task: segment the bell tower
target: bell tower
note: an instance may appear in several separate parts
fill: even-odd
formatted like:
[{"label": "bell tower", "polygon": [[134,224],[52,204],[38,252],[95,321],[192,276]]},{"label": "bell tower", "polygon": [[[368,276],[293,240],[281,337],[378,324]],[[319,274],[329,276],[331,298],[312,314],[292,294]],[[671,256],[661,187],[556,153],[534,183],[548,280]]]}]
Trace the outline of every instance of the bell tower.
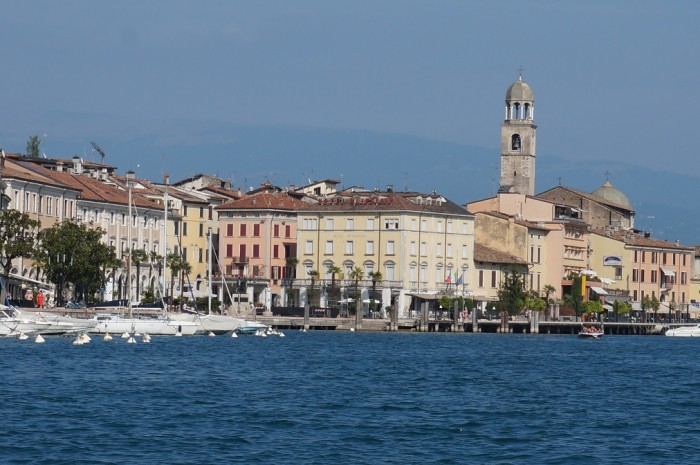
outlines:
[{"label": "bell tower", "polygon": [[505,120],[501,127],[501,159],[500,192],[514,192],[527,195],[534,196],[535,170],[536,126],[534,122],[534,98],[530,86],[522,80],[522,73],[517,80],[507,89],[505,101]]}]

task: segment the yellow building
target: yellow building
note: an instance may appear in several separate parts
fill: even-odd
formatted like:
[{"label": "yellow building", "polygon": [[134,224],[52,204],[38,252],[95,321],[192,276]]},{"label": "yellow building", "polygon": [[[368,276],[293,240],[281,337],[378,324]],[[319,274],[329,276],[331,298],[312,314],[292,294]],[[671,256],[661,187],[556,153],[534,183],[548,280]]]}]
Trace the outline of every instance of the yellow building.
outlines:
[{"label": "yellow building", "polygon": [[[432,300],[444,293],[467,293],[472,282],[474,234],[474,217],[463,208],[437,194],[399,193],[389,190],[385,192],[358,192],[346,191],[321,199],[319,203],[302,208],[298,213],[297,266],[297,285],[302,287],[300,295],[303,304],[310,289],[312,272],[318,272],[318,280],[314,280],[315,291],[310,303],[322,307],[334,307],[350,298],[355,282],[349,278],[352,270],[358,267],[363,270],[363,278],[359,283],[363,300],[369,301],[368,290],[373,287],[369,273],[380,272],[383,279],[376,287],[382,294],[370,297],[381,300],[381,309],[391,305],[397,307],[399,316],[407,316],[422,298]],[[338,267],[341,271],[334,276],[331,267]]]}]

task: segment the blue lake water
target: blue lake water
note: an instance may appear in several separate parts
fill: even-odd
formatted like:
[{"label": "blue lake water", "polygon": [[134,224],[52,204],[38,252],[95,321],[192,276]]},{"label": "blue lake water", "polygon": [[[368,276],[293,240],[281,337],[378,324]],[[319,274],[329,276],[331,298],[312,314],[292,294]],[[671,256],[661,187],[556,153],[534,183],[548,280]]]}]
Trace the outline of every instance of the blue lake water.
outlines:
[{"label": "blue lake water", "polygon": [[569,336],[474,334],[408,334],[288,331],[285,338],[230,337],[154,337],[150,344],[128,344],[120,338],[106,343],[96,336],[89,345],[73,346],[71,338],[47,338],[45,345],[11,339],[0,339],[0,462],[9,464],[216,463],[307,464],[517,464],[700,463],[700,367],[700,340],[651,336],[606,336],[600,340],[584,340]]}]

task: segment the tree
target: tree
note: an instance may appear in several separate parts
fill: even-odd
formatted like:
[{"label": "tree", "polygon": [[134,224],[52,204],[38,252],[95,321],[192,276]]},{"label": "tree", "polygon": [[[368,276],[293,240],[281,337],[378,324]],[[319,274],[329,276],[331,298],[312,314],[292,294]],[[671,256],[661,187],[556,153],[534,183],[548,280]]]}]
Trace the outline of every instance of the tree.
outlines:
[{"label": "tree", "polygon": [[[299,262],[297,257],[286,257],[285,261],[287,269],[286,276],[288,277],[289,283],[288,287],[290,295],[292,294],[293,290],[293,284],[295,277],[296,272],[296,268]],[[293,299],[288,299],[288,304],[289,302]]]},{"label": "tree", "polygon": [[359,282],[364,276],[364,270],[357,266],[349,273],[349,278],[354,281],[354,290],[353,297],[357,303],[361,297],[359,289]]},{"label": "tree", "polygon": [[[171,303],[172,303],[174,296],[174,291],[175,277],[179,274],[182,269],[183,265],[183,261],[181,255],[178,253],[172,252],[167,254],[166,259],[166,265],[170,270],[170,290],[169,295]],[[182,289],[182,283],[181,286]]]},{"label": "tree", "polygon": [[116,253],[113,247],[106,245],[101,241],[105,233],[101,228],[92,228],[84,224],[71,220],[66,220],[41,231],[38,236],[40,245],[38,252],[40,262],[45,269],[48,279],[57,286],[59,300],[62,300],[64,287],[68,282],[75,285],[76,296],[86,300],[92,299],[99,290],[104,288],[109,270],[117,262]]},{"label": "tree", "polygon": [[33,135],[28,139],[26,147],[26,152],[25,156],[31,158],[39,158],[40,154],[40,148],[41,140],[38,135]]},{"label": "tree", "polygon": [[522,312],[525,307],[525,300],[526,296],[525,285],[525,274],[512,267],[503,271],[503,279],[498,291],[498,296],[499,300],[498,305],[500,311],[506,311],[510,315],[516,315]]},{"label": "tree", "polygon": [[658,322],[657,315],[657,313],[660,307],[660,303],[657,297],[653,296],[651,300],[651,308],[653,309],[654,313],[654,322]]},{"label": "tree", "polygon": [[328,273],[331,274],[331,294],[335,294],[335,289],[336,279],[335,281],[336,274],[341,273],[342,269],[331,262],[327,269]]},{"label": "tree", "polygon": [[582,294],[582,290],[583,282],[580,276],[578,276],[573,278],[573,281],[571,289],[571,294],[566,295],[565,298],[566,303],[573,307],[575,311],[576,315],[577,322],[580,316],[580,315],[583,298]]},{"label": "tree", "polygon": [[141,263],[145,262],[148,258],[148,254],[142,249],[135,249],[131,251],[131,257],[132,263],[136,265],[136,296],[139,300],[141,296],[140,281],[140,271]]},{"label": "tree", "polygon": [[[372,295],[370,301],[370,309],[375,300],[376,287],[377,285],[383,283],[383,274],[379,271],[375,271],[368,273],[368,277],[372,282]],[[378,301],[375,305],[375,308],[379,306]]]},{"label": "tree", "polygon": [[315,281],[319,276],[319,272],[316,270],[309,270],[307,273],[311,280],[310,291],[309,289],[308,295],[308,299],[309,305],[310,305],[314,295],[314,289]]},{"label": "tree", "polygon": [[540,312],[546,310],[547,306],[546,300],[544,300],[534,291],[530,291],[526,293],[524,304],[524,308],[529,310],[534,311]]},{"label": "tree", "polygon": [[31,218],[25,213],[21,213],[17,210],[0,210],[0,263],[2,263],[2,270],[4,279],[6,283],[12,268],[12,261],[17,258],[34,258],[36,255],[36,247],[40,222]]}]

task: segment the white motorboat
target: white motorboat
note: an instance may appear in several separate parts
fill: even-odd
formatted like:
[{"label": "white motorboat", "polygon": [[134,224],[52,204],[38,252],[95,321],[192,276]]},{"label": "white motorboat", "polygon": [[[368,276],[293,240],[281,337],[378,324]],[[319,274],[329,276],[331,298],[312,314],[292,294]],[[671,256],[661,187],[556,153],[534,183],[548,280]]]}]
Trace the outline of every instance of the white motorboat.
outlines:
[{"label": "white motorboat", "polygon": [[236,333],[243,334],[247,334],[254,335],[262,333],[266,333],[268,326],[258,322],[254,321],[242,320],[243,324],[234,330]]},{"label": "white motorboat", "polygon": [[700,337],[700,324],[690,326],[681,326],[673,328],[668,329],[665,333],[666,336],[679,337]]},{"label": "white motorboat", "polygon": [[600,328],[591,326],[589,327],[583,327],[577,336],[580,338],[585,338],[596,339],[600,338],[604,335],[604,331]]},{"label": "white motorboat", "polygon": [[130,318],[112,314],[97,314],[93,319],[98,322],[91,332],[102,334],[107,333],[127,333],[132,334],[137,333],[142,334],[146,333],[150,335],[194,335],[199,328],[199,322],[172,319],[168,317],[152,318]]},{"label": "white motorboat", "polygon": [[44,335],[58,335],[80,333],[85,333],[90,331],[99,323],[93,319],[69,317],[49,312],[35,312],[35,316],[38,321],[50,323],[52,326],[40,332]]},{"label": "white motorboat", "polygon": [[51,327],[51,323],[34,318],[27,317],[23,315],[16,309],[4,305],[0,305],[0,336],[17,336],[20,334],[37,334]]}]

